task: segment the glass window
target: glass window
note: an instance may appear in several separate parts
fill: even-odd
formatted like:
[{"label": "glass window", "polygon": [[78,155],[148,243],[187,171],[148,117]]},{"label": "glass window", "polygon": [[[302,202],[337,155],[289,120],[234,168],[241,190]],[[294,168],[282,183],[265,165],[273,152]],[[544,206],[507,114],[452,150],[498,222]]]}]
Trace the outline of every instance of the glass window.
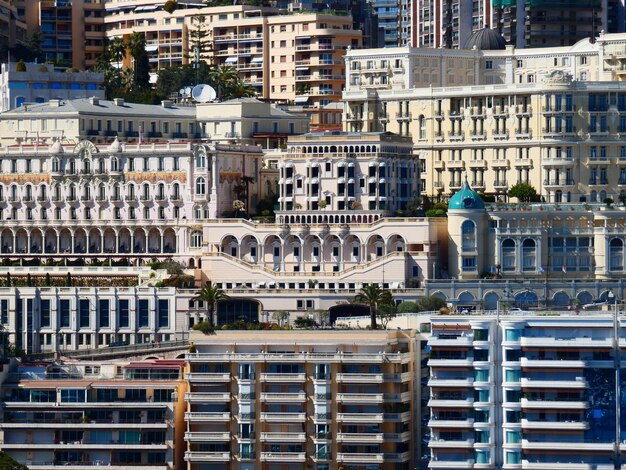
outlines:
[{"label": "glass window", "polygon": [[158,299],[158,328],[169,328],[169,299]]},{"label": "glass window", "polygon": [[508,382],[520,382],[521,380],[521,370],[506,370],[505,373],[505,381]]},{"label": "glass window", "polygon": [[110,301],[107,299],[99,299],[98,303],[99,325],[100,328],[108,328],[110,325]]},{"label": "glass window", "polygon": [[508,341],[516,341],[514,342],[520,341],[521,335],[521,331],[512,329],[507,329],[505,332],[505,340]]},{"label": "glass window", "polygon": [[59,302],[60,326],[62,327],[70,327],[70,299],[61,299]]},{"label": "glass window", "polygon": [[61,389],[61,403],[82,403],[86,401],[86,390],[82,389]]},{"label": "glass window", "polygon": [[138,304],[138,327],[149,327],[149,299],[139,299]]},{"label": "glass window", "polygon": [[129,299],[120,299],[118,303],[118,319],[119,319],[118,323],[120,328],[129,328]]}]

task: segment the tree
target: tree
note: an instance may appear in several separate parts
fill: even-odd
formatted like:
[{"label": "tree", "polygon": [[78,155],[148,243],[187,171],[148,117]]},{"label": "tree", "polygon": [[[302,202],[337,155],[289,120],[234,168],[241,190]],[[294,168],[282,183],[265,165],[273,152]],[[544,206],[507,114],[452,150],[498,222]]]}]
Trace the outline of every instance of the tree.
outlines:
[{"label": "tree", "polygon": [[255,182],[255,178],[250,176],[244,176],[241,178],[241,182],[245,187],[245,201],[246,207],[250,207],[249,202],[249,186]]},{"label": "tree", "polygon": [[391,293],[389,290],[384,290],[382,294],[381,299],[378,306],[378,310],[377,314],[381,320],[382,327],[386,329],[388,324],[392,319],[396,317],[397,312],[397,308],[395,302]]},{"label": "tree", "polygon": [[407,301],[403,301],[398,305],[397,310],[398,313],[410,313],[419,312],[418,308],[419,308],[416,302]]},{"label": "tree", "polygon": [[272,319],[280,326],[284,326],[285,323],[288,322],[290,316],[290,312],[283,310],[277,310],[279,311],[275,311],[272,315]]},{"label": "tree", "polygon": [[294,321],[294,326],[297,328],[307,329],[308,328],[314,328],[318,325],[317,324],[313,318],[299,316],[301,317],[297,317]]},{"label": "tree", "polygon": [[[190,62],[194,64],[194,69],[198,70],[200,63],[205,62],[205,63],[212,59],[213,47],[209,40],[209,33],[207,29],[206,15],[195,15],[190,18],[191,27],[188,30],[188,46],[187,57]],[[197,74],[195,78],[199,78]]]},{"label": "tree", "polygon": [[50,274],[51,273],[47,272],[45,278],[45,286],[47,287],[51,287],[52,284]]},{"label": "tree", "polygon": [[234,67],[226,65],[220,65],[211,69],[209,75],[209,82],[217,91],[217,95],[220,100],[225,100],[254,95],[254,91],[242,82],[238,72]]},{"label": "tree", "polygon": [[212,328],[215,324],[214,319],[214,313],[216,310],[218,303],[229,300],[229,296],[225,292],[214,285],[211,281],[207,281],[198,293],[192,300],[206,302],[208,306],[208,316],[207,321]]},{"label": "tree", "polygon": [[370,315],[370,325],[371,329],[377,329],[377,310],[380,304],[384,304],[387,300],[385,292],[389,292],[384,290],[377,284],[369,284],[365,286],[358,292],[353,301],[355,303],[364,304],[369,307]]},{"label": "tree", "polygon": [[540,197],[535,188],[531,185],[527,183],[521,182],[516,184],[509,189],[508,196],[517,198],[521,202],[540,202]]},{"label": "tree", "polygon": [[235,216],[238,216],[240,213],[245,211],[245,204],[243,201],[239,200],[234,200],[233,203],[233,208],[235,211]]},{"label": "tree", "polygon": [[418,311],[436,311],[443,307],[446,307],[446,301],[438,297],[431,296],[429,297],[424,297],[420,299],[416,302],[417,308],[418,306]]},{"label": "tree", "polygon": [[3,451],[0,451],[0,468],[7,470],[28,470],[27,466],[21,464]]},{"label": "tree", "polygon": [[144,34],[137,32],[133,32],[126,43],[127,49],[133,61],[133,82],[132,89],[145,89],[150,87],[149,78],[150,78],[149,74],[150,70],[149,59],[145,49],[146,47],[146,40]]}]

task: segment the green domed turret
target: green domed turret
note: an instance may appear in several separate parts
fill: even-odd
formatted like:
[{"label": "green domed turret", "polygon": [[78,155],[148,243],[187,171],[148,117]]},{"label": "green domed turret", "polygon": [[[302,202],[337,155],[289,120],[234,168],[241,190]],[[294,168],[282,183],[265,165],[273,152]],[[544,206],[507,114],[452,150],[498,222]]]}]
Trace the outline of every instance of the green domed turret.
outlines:
[{"label": "green domed turret", "polygon": [[449,202],[448,207],[449,210],[470,209],[470,210],[485,209],[485,206],[483,201],[479,194],[470,187],[470,186],[466,179],[464,183],[459,191],[452,196]]}]

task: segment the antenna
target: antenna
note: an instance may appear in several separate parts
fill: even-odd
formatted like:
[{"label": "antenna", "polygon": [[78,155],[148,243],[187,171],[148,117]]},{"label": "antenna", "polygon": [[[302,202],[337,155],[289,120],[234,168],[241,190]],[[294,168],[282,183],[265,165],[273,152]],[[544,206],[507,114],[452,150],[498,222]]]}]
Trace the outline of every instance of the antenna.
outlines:
[{"label": "antenna", "polygon": [[196,86],[191,90],[191,95],[194,100],[198,102],[204,103],[216,100],[217,94],[214,88],[208,85],[204,84],[200,84]]}]

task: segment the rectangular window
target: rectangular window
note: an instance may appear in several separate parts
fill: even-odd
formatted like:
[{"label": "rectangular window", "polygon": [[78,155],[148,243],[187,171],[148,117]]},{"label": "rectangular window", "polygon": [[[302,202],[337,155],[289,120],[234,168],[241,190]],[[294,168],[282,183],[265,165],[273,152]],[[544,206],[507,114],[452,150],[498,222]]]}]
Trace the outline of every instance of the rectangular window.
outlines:
[{"label": "rectangular window", "polygon": [[90,328],[90,316],[89,299],[79,299],[79,328]]},{"label": "rectangular window", "polygon": [[138,302],[138,327],[142,328],[143,327],[149,327],[149,299],[140,299]]},{"label": "rectangular window", "polygon": [[41,299],[41,306],[40,327],[51,327],[51,314],[50,303],[51,303],[49,299]]},{"label": "rectangular window", "polygon": [[107,299],[100,299],[98,302],[99,326],[101,328],[106,328],[110,327],[110,301]]},{"label": "rectangular window", "polygon": [[7,325],[8,323],[8,318],[9,308],[8,299],[2,299],[4,300],[0,300],[0,321],[3,325]]},{"label": "rectangular window", "polygon": [[118,326],[121,328],[129,328],[129,299],[120,299],[118,303]]},{"label": "rectangular window", "polygon": [[70,299],[61,299],[59,302],[60,328],[66,328],[70,327]]},{"label": "rectangular window", "polygon": [[84,403],[86,395],[86,390],[82,389],[61,389],[61,403]]},{"label": "rectangular window", "polygon": [[158,299],[158,328],[169,328],[169,299]]}]

